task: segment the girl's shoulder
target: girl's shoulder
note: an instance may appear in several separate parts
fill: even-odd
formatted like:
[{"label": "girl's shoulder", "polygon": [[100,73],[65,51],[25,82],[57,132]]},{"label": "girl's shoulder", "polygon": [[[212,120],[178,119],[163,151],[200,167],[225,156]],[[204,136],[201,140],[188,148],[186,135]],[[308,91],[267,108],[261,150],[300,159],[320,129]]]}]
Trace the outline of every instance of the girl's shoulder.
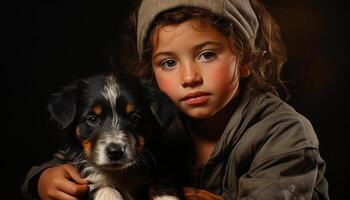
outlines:
[{"label": "girl's shoulder", "polygon": [[300,113],[295,110],[292,106],[273,93],[267,92],[265,93],[257,92],[251,94],[250,97],[251,98],[250,103],[252,108],[251,111],[258,115],[262,118],[279,118],[283,116],[286,119],[295,120],[299,120],[297,121],[308,123],[309,121],[307,118]]},{"label": "girl's shoulder", "polygon": [[295,110],[293,107],[282,100],[277,96],[271,93],[263,93],[252,96],[250,115],[251,125],[249,129],[258,131],[264,141],[271,143],[271,145],[276,144],[279,146],[285,146],[288,150],[295,149],[295,150],[305,148],[318,148],[318,141],[317,136],[311,123],[307,118]]}]

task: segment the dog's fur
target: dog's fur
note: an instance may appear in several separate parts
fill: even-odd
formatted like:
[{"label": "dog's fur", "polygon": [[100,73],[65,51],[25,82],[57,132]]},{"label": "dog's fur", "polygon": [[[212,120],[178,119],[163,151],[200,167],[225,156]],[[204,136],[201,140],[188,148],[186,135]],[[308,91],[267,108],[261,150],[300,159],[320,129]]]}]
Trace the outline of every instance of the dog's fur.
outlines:
[{"label": "dog's fur", "polygon": [[72,162],[84,178],[85,176],[90,183],[89,199],[134,199],[143,186],[148,186],[152,181],[152,169],[156,169],[158,159],[157,154],[160,150],[159,141],[163,129],[175,115],[175,108],[164,94],[140,80],[124,73],[115,73],[117,74],[100,75],[78,80],[63,89],[59,93],[53,94],[49,107],[52,119],[59,124],[67,137],[65,148],[56,154],[56,158],[60,159],[65,162]]}]

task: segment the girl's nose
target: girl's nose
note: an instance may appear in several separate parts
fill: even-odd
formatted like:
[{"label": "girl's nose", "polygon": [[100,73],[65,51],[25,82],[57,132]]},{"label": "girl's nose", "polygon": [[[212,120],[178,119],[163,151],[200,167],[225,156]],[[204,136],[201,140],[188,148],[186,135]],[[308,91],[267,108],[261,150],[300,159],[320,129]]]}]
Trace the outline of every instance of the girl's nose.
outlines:
[{"label": "girl's nose", "polygon": [[203,80],[198,68],[195,64],[185,64],[181,69],[181,78],[180,76],[181,81],[181,85],[184,87],[193,87],[202,84]]}]

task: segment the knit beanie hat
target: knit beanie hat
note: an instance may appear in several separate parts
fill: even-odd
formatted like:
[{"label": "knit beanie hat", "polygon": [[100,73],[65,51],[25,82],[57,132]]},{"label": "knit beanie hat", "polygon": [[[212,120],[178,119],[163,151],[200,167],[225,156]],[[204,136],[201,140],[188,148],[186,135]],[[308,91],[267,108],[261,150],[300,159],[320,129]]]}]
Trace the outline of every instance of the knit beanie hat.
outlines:
[{"label": "knit beanie hat", "polygon": [[150,27],[155,17],[160,13],[173,8],[184,6],[196,7],[206,9],[210,11],[219,16],[225,17],[231,20],[236,26],[243,34],[247,41],[254,47],[256,35],[259,25],[257,18],[250,4],[249,0],[143,0],[140,6],[138,11],[137,30],[137,47],[139,55],[142,57],[145,40],[147,36]]}]

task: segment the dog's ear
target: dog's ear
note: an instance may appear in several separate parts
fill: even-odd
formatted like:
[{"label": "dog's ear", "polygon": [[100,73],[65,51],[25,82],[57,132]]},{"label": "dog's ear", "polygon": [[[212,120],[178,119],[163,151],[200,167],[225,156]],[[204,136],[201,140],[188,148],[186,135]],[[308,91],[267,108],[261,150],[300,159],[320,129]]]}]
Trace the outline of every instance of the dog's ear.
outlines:
[{"label": "dog's ear", "polygon": [[143,85],[146,85],[148,94],[146,95],[149,97],[150,105],[150,109],[162,128],[164,128],[168,127],[178,114],[178,111],[175,105],[169,97],[155,86],[152,84],[142,81],[146,84]]},{"label": "dog's ear", "polygon": [[75,82],[74,83],[68,86],[63,88],[60,92],[52,94],[51,97],[50,102],[48,106],[48,109],[52,119],[58,123],[61,127],[63,129],[67,128],[73,121],[75,117],[76,111],[77,86],[78,84],[79,83]]},{"label": "dog's ear", "polygon": [[167,95],[162,92],[158,91],[156,97],[156,99],[151,102],[151,110],[153,114],[156,118],[160,125],[160,126],[164,128],[169,126],[174,119],[177,115],[177,109],[175,105]]}]

